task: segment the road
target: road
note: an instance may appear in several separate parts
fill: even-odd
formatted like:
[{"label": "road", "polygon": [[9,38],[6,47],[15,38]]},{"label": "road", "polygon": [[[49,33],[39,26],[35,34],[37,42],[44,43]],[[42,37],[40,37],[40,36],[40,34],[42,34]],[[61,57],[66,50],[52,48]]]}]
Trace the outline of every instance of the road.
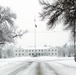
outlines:
[{"label": "road", "polygon": [[69,67],[60,63],[53,61],[48,62],[44,61],[46,62],[43,62],[39,61],[41,62],[35,61],[31,61],[25,62],[27,61],[24,61],[20,62],[11,62],[8,67],[8,64],[3,67],[0,68],[0,75],[76,75],[76,67],[70,67],[72,66]]},{"label": "road", "polygon": [[17,74],[18,75],[58,75],[50,68],[49,68],[47,64],[39,62],[33,62],[27,69]]}]

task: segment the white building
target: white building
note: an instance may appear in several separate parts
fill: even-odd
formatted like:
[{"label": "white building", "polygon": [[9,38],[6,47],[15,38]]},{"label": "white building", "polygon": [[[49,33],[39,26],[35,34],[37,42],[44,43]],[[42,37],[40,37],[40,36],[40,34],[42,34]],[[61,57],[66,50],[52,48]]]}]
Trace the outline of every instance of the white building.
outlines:
[{"label": "white building", "polygon": [[17,57],[22,56],[58,56],[58,49],[56,48],[45,47],[39,48],[35,48],[37,49],[33,48],[29,47],[31,48],[22,49],[20,48],[14,51],[14,56],[19,56]]}]

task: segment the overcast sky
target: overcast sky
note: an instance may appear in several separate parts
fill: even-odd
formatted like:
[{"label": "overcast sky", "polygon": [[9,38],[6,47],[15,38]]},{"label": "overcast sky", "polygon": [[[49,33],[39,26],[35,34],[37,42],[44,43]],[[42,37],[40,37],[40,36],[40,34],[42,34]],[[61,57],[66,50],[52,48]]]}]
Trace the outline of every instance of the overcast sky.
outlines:
[{"label": "overcast sky", "polygon": [[35,26],[34,17],[36,20],[36,26],[37,24],[36,33],[36,45],[39,46],[44,46],[44,44],[54,46],[61,46],[68,42],[69,40],[69,33],[67,31],[63,31],[62,28],[62,23],[59,24],[53,31],[51,30],[47,30],[46,23],[45,21],[41,22],[43,21],[40,21],[39,14],[40,11],[41,13],[41,6],[39,4],[38,0],[0,0],[0,4],[1,6],[5,6],[6,8],[6,6],[10,7],[12,11],[16,13],[17,15],[16,25],[18,25],[20,29],[25,30],[29,30],[27,31],[29,32],[24,35],[23,36],[20,40],[18,37],[18,45],[21,45],[21,47],[25,47],[24,48],[28,46],[34,46],[35,42],[35,32],[34,28],[35,30]]}]

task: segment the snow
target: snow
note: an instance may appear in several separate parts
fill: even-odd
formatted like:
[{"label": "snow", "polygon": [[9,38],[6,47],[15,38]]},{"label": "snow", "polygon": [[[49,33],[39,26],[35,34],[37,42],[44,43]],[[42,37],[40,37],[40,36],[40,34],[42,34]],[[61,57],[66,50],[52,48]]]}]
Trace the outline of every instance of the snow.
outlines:
[{"label": "snow", "polygon": [[[43,56],[41,57],[17,57],[4,59],[0,59],[0,67],[4,65],[8,64],[12,62],[16,62],[29,61],[34,61],[41,62],[45,62],[48,61],[46,62],[54,61],[64,64],[69,65],[76,66],[76,62],[75,64],[74,59],[73,57],[53,57],[47,56]],[[68,61],[67,62],[67,60],[68,60]]]},{"label": "snow", "polygon": [[76,68],[76,62],[73,60],[67,60],[63,61],[56,61],[56,62],[65,66],[70,67]]},{"label": "snow", "polygon": [[[25,64],[23,63],[27,64],[28,62],[32,62],[34,63],[30,66],[28,66],[30,67],[26,69],[26,68],[22,71],[17,74],[17,75],[21,74],[19,75],[24,75],[22,74],[27,75],[28,75],[29,71],[30,71],[30,74],[29,75],[31,74],[31,75],[35,75],[36,74],[36,70],[39,70],[37,68],[37,64],[41,63],[39,64],[41,64],[41,68],[44,69],[42,71],[44,72],[48,75],[49,75],[52,73],[53,73],[53,71],[57,73],[55,74],[62,75],[76,75],[76,62],[74,61],[74,57],[53,57],[47,56],[44,56],[40,57],[17,57],[5,59],[0,59],[0,75],[8,75],[8,73],[10,73],[23,65]],[[50,67],[54,70],[52,71],[51,69],[47,69]],[[47,63],[49,66],[49,67],[46,65]],[[10,72],[6,72],[6,70],[8,71]],[[50,74],[47,74],[47,72],[49,72],[48,73]]]},{"label": "snow", "polygon": [[0,75],[7,75],[12,72],[16,70],[22,66],[27,65],[28,65],[28,62],[22,62],[26,60],[18,58],[9,58],[7,59],[0,59]]},{"label": "snow", "polygon": [[51,69],[52,67],[54,71],[59,75],[76,75],[76,68],[66,67],[63,65],[52,62],[53,63],[48,63],[51,67]]}]

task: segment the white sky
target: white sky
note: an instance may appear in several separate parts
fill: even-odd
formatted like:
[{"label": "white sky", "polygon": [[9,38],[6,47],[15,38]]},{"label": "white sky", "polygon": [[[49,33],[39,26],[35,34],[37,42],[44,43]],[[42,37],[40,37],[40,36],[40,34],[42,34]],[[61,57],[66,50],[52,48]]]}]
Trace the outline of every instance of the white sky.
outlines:
[{"label": "white sky", "polygon": [[[41,12],[41,7],[38,3],[38,0],[0,0],[0,5],[5,6],[9,6],[12,10],[13,11],[17,14],[17,18],[16,23],[19,27],[20,29],[24,30],[28,30],[29,32],[27,34],[23,35],[23,37],[22,38],[18,40],[18,44],[22,46],[23,47],[30,46],[34,46],[34,41],[35,43],[34,37],[35,39],[34,34],[34,26],[35,28],[34,18],[35,16],[37,26],[36,31],[36,45],[39,46],[44,46],[44,44],[54,46],[61,46],[67,42],[68,42],[69,35],[67,31],[65,32],[66,31],[62,31],[62,26],[59,26],[54,29],[55,32],[54,32],[51,30],[48,31],[46,26],[46,22],[43,21],[42,23],[38,17],[39,16],[38,13]],[[62,25],[62,23],[59,24]]]}]

